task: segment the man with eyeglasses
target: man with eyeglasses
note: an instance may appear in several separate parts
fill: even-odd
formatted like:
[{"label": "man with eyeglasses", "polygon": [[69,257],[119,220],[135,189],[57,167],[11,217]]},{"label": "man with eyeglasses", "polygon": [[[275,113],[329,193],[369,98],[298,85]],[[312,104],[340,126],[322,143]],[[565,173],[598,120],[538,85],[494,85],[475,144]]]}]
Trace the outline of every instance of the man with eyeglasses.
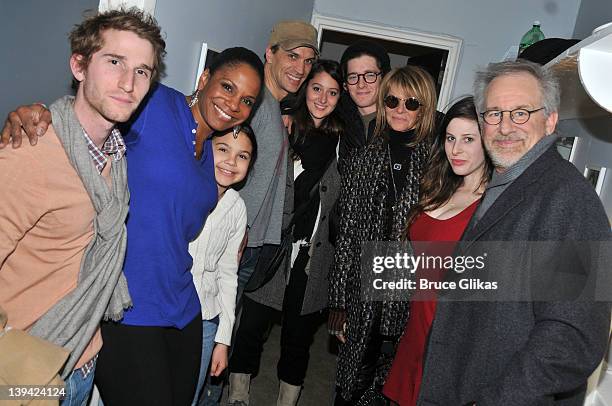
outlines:
[{"label": "man with eyeglasses", "polygon": [[[376,114],[377,109],[376,104],[382,77],[391,70],[389,56],[382,46],[370,40],[358,40],[347,48],[342,55],[340,61],[345,80],[344,87],[346,91],[342,93],[340,100],[336,108],[343,120],[345,126],[343,134],[339,141],[338,154],[338,170],[342,174],[345,162],[353,153],[367,145],[374,131]],[[342,331],[346,316],[344,311],[337,309],[329,309],[328,332],[333,335]],[[339,228],[340,216],[337,203],[329,218],[330,241],[335,244]]]},{"label": "man with eyeglasses", "polygon": [[347,158],[351,151],[365,146],[368,142],[372,133],[376,115],[376,103],[380,84],[384,75],[390,71],[390,59],[384,48],[377,43],[369,40],[359,40],[348,47],[341,57],[341,64],[345,79],[344,87],[347,92],[343,93],[337,108],[345,123],[345,130],[340,142],[339,150],[340,162]]},{"label": "man with eyeglasses", "polygon": [[[582,405],[588,377],[601,361],[607,344],[610,322],[610,305],[587,296],[578,301],[566,293],[568,289],[584,295],[587,278],[606,275],[593,266],[598,260],[587,250],[539,252],[528,261],[523,261],[527,253],[509,247],[512,257],[488,258],[494,265],[487,272],[505,283],[497,294],[505,296],[486,296],[480,301],[439,301],[429,340],[418,404],[469,405]],[[495,171],[478,208],[462,239],[470,244],[463,253],[469,254],[476,242],[504,241],[504,247],[516,246],[513,242],[545,242],[556,247],[562,242],[567,247],[567,241],[609,242],[611,237],[607,217],[597,194],[572,164],[562,159],[556,149],[554,131],[558,120],[559,90],[558,82],[549,69],[526,60],[492,63],[477,75],[475,86],[476,107],[480,113],[484,145],[494,164]],[[513,290],[515,280],[529,280],[529,295],[513,301],[507,299],[524,293],[524,286]],[[536,276],[559,284],[533,284]],[[567,280],[578,282],[569,287]]]}]

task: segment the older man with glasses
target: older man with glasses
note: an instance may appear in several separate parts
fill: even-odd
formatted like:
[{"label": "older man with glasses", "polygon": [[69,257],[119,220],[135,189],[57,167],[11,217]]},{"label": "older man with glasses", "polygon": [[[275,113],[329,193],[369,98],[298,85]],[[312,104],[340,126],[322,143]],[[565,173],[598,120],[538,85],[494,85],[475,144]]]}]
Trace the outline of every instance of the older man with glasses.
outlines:
[{"label": "older man with glasses", "polygon": [[[470,255],[479,242],[504,241],[504,250],[512,255],[488,255],[493,264],[487,272],[504,282],[495,296],[475,301],[450,301],[452,294],[439,303],[428,344],[418,405],[583,405],[587,379],[602,359],[607,344],[610,322],[610,307],[608,303],[595,301],[584,288],[591,279],[607,275],[594,267],[597,262],[590,249],[565,249],[582,245],[576,242],[609,242],[611,235],[607,216],[596,193],[574,166],[562,159],[556,149],[554,131],[558,120],[559,86],[551,71],[533,63],[521,60],[490,64],[486,70],[478,73],[475,88],[476,105],[482,119],[482,130],[485,147],[496,168],[481,203],[461,240],[470,242],[461,254]],[[555,249],[534,251],[520,253],[513,242],[529,242],[533,248],[534,241],[544,242]],[[516,281],[529,280],[528,298],[523,287]],[[535,278],[553,283],[533,284]],[[580,301],[574,299],[576,292],[583,296]]]}]

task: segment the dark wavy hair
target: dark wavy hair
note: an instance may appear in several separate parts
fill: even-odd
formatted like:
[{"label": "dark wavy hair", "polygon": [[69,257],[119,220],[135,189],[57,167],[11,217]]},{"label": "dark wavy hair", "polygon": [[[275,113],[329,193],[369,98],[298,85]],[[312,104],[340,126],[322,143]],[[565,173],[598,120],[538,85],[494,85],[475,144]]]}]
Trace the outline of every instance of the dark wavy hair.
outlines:
[{"label": "dark wavy hair", "polygon": [[[309,74],[298,91],[292,103],[293,107],[285,108],[284,112],[292,115],[294,128],[290,137],[290,142],[291,146],[303,143],[305,138],[309,132],[315,129],[315,123],[311,116],[306,103],[306,99],[307,89],[310,82],[318,73],[325,72],[328,74],[337,82],[340,96],[343,91],[343,74],[339,63],[331,60],[321,59],[314,64]],[[317,130],[327,134],[340,136],[344,128],[344,124],[335,108],[331,114],[324,118]]]},{"label": "dark wavy hair", "polygon": [[[408,216],[408,227],[412,224],[416,217],[425,211],[430,211],[440,207],[448,201],[461,185],[464,177],[454,173],[445,152],[446,131],[449,124],[454,118],[462,118],[474,121],[480,128],[473,97],[469,96],[461,99],[450,107],[441,123],[432,147],[425,171],[420,183],[420,202],[412,208]],[[478,187],[487,183],[491,176],[493,165],[485,152],[485,169]]]}]

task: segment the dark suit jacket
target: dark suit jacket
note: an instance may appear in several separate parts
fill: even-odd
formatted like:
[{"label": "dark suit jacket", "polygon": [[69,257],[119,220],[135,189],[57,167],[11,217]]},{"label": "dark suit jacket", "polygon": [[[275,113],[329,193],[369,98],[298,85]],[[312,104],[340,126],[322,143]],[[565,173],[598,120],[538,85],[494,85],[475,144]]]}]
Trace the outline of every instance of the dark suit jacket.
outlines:
[{"label": "dark suit jacket", "polygon": [[[430,335],[418,405],[463,405],[473,401],[478,405],[582,405],[587,379],[603,357],[607,343],[610,320],[610,308],[608,303],[587,301],[529,302],[448,302],[440,301]],[[561,158],[553,146],[528,167],[502,194],[474,227],[465,232],[463,241],[546,241],[571,240],[610,241],[610,227],[600,200],[592,188],[571,164]],[[519,267],[510,272],[525,272]]]}]

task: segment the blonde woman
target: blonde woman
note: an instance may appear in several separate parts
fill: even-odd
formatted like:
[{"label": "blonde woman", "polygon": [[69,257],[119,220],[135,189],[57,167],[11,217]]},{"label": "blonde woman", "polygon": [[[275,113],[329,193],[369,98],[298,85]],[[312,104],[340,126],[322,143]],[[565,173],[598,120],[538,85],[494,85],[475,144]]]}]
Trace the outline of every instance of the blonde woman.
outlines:
[{"label": "blonde woman", "polygon": [[381,388],[394,355],[393,349],[403,331],[407,314],[408,302],[379,302],[361,296],[360,269],[361,243],[368,241],[399,241],[405,228],[408,212],[419,200],[419,183],[426,163],[435,126],[436,96],[433,79],[422,69],[412,65],[394,69],[383,79],[378,97],[376,125],[373,140],[361,153],[348,160],[342,185],[339,204],[340,226],[334,265],[330,273],[330,304],[329,329],[341,342],[338,363],[336,405],[356,403],[367,390],[377,391]]}]

